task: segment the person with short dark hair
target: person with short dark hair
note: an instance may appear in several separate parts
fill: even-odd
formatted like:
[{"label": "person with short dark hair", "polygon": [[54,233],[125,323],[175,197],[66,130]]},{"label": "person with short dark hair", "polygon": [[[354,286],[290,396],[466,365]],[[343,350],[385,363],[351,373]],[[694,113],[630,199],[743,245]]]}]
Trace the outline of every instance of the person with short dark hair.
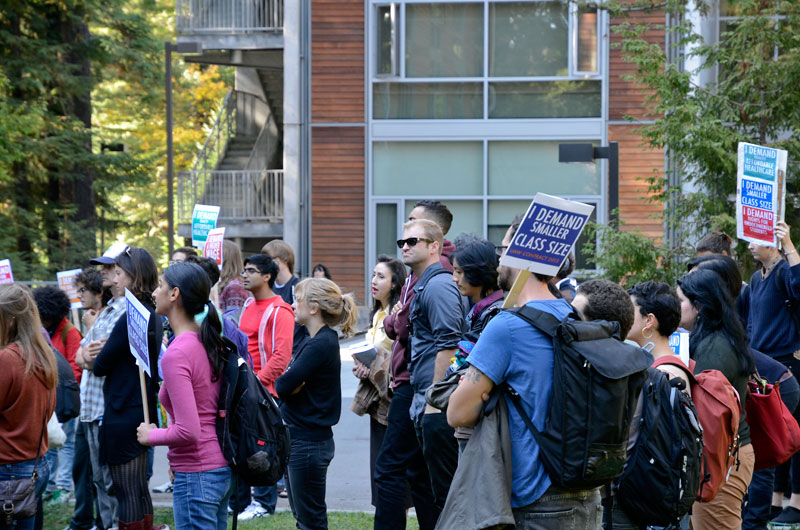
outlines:
[{"label": "person with short dark hair", "polygon": [[325,278],[331,280],[331,275],[328,267],[321,263],[317,263],[314,267],[312,271],[312,277],[321,278]]},{"label": "person with short dark hair", "polygon": [[[292,357],[293,339],[295,320],[292,308],[281,296],[274,292],[273,287],[279,274],[279,262],[266,254],[256,254],[245,259],[241,274],[244,288],[251,292],[253,296],[247,299],[243,307],[238,328],[248,336],[248,350],[252,358],[254,373],[269,392],[277,398],[275,382],[285,371]],[[277,501],[277,490],[275,486],[254,488],[254,495],[251,501],[250,486],[239,480],[239,485],[231,498],[231,508],[240,521],[263,517],[274,513]]]},{"label": "person with short dark hair", "polygon": [[[522,319],[504,310],[490,321],[467,359],[470,365],[463,379],[451,396],[447,410],[447,419],[451,426],[474,426],[479,419],[485,398],[495,386],[506,383],[519,393],[523,408],[537,428],[543,428],[553,385],[552,371],[554,355],[552,339]],[[572,491],[567,495],[553,486],[541,460],[539,445],[514,406],[508,406],[508,418],[512,457],[511,505],[517,530],[574,528],[584,530],[599,528],[600,488]],[[532,274],[521,287],[516,303],[524,304],[549,313],[560,320],[568,316],[573,309],[565,300],[555,298],[548,285],[550,276]],[[501,265],[498,274],[512,285],[520,270]],[[509,226],[500,248],[504,251],[510,244],[516,228]]]},{"label": "person with short dark hair", "polygon": [[198,253],[196,249],[191,247],[179,247],[173,251],[170,261],[170,265],[176,263],[182,262],[186,260],[189,256],[198,256]]},{"label": "person with short dark hair", "polygon": [[603,279],[594,279],[583,283],[579,287],[575,298],[572,303],[581,318],[588,321],[599,320],[609,320],[618,322],[620,326],[620,337],[624,340],[628,335],[634,321],[634,309],[629,295],[621,286],[609,280]]},{"label": "person with short dark hair", "polygon": [[[452,214],[449,210],[446,205],[437,200],[419,200],[408,216],[408,221],[413,221],[419,219],[426,219],[435,222],[441,229],[444,236],[449,232],[453,218]],[[440,258],[440,262],[447,270],[453,271],[449,257],[456,248],[454,244],[445,238],[443,238]]]},{"label": "person with short dark hair", "polygon": [[705,235],[696,245],[695,249],[698,256],[702,256],[710,254],[722,254],[730,257],[732,254],[732,238],[723,232],[717,231],[712,231]]}]

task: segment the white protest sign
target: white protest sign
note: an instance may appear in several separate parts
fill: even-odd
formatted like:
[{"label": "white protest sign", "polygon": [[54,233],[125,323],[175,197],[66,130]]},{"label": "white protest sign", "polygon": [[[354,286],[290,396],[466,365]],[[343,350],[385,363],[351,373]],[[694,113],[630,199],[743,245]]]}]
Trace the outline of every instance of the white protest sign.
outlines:
[{"label": "white protest sign", "polygon": [[57,277],[58,287],[68,295],[71,305],[71,309],[80,309],[82,306],[75,279],[83,271],[80,269],[74,269],[70,270],[57,272]]},{"label": "white protest sign", "polygon": [[192,217],[192,246],[202,249],[207,239],[208,232],[216,227],[216,223],[220,212],[220,206],[195,204]]},{"label": "white protest sign", "polygon": [[9,259],[0,260],[0,284],[13,284],[14,280],[12,270],[11,263]]},{"label": "white protest sign", "polygon": [[209,230],[203,252],[204,257],[215,259],[221,271],[223,260],[223,246],[225,227],[221,227]]},{"label": "white protest sign", "polygon": [[149,375],[151,375],[151,370],[148,346],[148,330],[150,313],[134,295],[126,288],[125,293],[127,308],[127,326],[130,350],[138,365]]},{"label": "white protest sign", "polygon": [[775,247],[777,243],[774,231],[775,223],[783,219],[785,199],[785,177],[788,151],[739,142],[738,147],[736,212],[738,238],[761,245]]},{"label": "white protest sign", "polygon": [[499,262],[502,265],[550,276],[555,276],[580,235],[595,206],[567,200],[541,193],[537,193],[504,255]]},{"label": "white protest sign", "polygon": [[679,356],[682,362],[688,367],[689,365],[689,332],[683,331],[676,331],[669,336],[669,345],[675,355]]}]

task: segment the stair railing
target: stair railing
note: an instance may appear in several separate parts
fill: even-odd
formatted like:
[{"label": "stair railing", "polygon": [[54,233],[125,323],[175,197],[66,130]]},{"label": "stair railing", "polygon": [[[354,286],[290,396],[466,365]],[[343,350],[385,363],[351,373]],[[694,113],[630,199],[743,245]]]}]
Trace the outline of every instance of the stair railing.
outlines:
[{"label": "stair railing", "polygon": [[214,170],[224,157],[231,138],[236,135],[237,92],[231,88],[226,95],[213,125],[212,129],[194,163],[192,171]]},{"label": "stair railing", "polygon": [[244,169],[249,170],[254,170],[269,169],[269,158],[271,154],[270,150],[274,141],[276,141],[277,133],[277,124],[271,111],[267,120],[261,129],[254,144]]}]

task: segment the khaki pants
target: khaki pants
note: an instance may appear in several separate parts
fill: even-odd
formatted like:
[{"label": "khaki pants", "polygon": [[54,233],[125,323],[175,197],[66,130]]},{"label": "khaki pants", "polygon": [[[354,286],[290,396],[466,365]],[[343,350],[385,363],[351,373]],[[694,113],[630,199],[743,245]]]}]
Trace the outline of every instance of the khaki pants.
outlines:
[{"label": "khaki pants", "polygon": [[727,482],[721,487],[716,496],[711,502],[705,503],[695,502],[692,508],[691,525],[692,530],[740,530],[742,525],[742,502],[752,477],[755,457],[752,445],[748,444],[739,448],[739,465],[738,470],[734,467]]}]

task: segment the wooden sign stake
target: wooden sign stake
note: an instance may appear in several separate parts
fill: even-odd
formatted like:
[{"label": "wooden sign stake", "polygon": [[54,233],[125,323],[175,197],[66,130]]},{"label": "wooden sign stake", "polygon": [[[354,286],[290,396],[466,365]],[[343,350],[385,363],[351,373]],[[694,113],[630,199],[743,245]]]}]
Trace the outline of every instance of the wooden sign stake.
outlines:
[{"label": "wooden sign stake", "polygon": [[530,277],[531,272],[527,270],[521,270],[514,282],[510,291],[503,304],[503,309],[514,307],[522,289]]},{"label": "wooden sign stake", "polygon": [[142,401],[144,417],[144,423],[148,425],[150,424],[149,410],[148,403],[146,388],[146,383],[144,371],[141,365],[137,363],[138,369],[139,367],[140,384],[142,396]]}]

